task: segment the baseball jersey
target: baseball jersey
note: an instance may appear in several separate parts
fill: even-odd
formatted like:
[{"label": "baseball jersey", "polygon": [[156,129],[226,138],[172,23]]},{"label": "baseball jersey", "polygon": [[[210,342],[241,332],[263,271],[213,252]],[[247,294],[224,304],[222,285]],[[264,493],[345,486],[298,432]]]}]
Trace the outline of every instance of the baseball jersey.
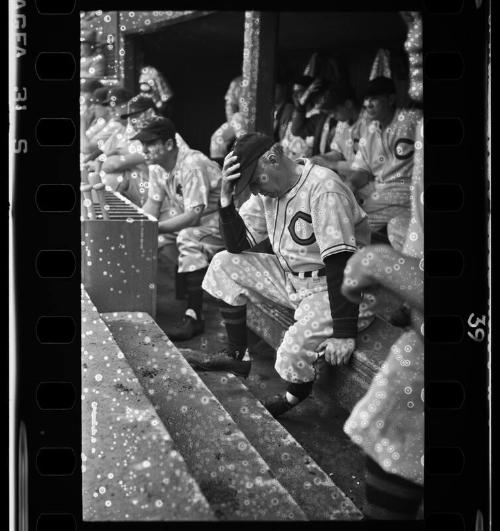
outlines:
[{"label": "baseball jersey", "polygon": [[383,196],[384,203],[399,205],[409,205],[410,197],[410,186],[413,168],[414,143],[417,123],[422,113],[418,110],[408,110],[400,109],[395,112],[392,121],[382,132],[378,121],[373,121],[369,124],[359,142],[359,147],[351,166],[352,170],[364,170],[374,175],[374,181],[375,191],[379,196]]},{"label": "baseball jersey", "polygon": [[291,190],[280,198],[274,198],[255,195],[243,204],[239,212],[247,228],[247,236],[250,242],[257,244],[268,236],[274,252],[284,270],[295,272],[315,270],[324,268],[324,260],[330,255],[344,251],[355,252],[360,245],[367,245],[371,239],[366,214],[357,203],[351,191],[332,170],[312,164],[309,160],[300,159],[296,162],[304,167],[299,180]]},{"label": "baseball jersey", "polygon": [[358,150],[359,141],[363,135],[365,129],[368,125],[367,121],[364,115],[362,113],[353,124],[350,124],[346,121],[339,121],[336,126],[334,137],[330,145],[330,150],[341,153],[345,161],[352,163]]},{"label": "baseball jersey", "polygon": [[175,166],[171,172],[167,172],[159,165],[149,165],[149,184],[148,197],[161,202],[159,222],[163,220],[203,205],[206,213],[203,217],[203,225],[207,221],[208,213],[213,213],[212,217],[218,222],[218,204],[222,174],[218,165],[209,159],[201,152],[187,148],[179,149]]}]

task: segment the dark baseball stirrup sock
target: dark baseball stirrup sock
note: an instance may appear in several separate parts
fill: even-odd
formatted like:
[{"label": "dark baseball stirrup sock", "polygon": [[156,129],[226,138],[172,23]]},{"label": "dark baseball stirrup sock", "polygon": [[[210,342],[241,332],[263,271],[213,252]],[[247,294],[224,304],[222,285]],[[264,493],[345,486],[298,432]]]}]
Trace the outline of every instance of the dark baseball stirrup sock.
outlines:
[{"label": "dark baseball stirrup sock", "polygon": [[368,519],[397,520],[414,520],[417,514],[423,498],[423,487],[395,474],[387,472],[380,467],[374,460],[367,456],[366,459],[365,469],[366,473],[365,488],[365,495],[366,503],[363,512]]},{"label": "dark baseball stirrup sock", "polygon": [[289,383],[287,386],[287,393],[289,393],[301,401],[308,397],[312,390],[314,382],[310,382],[300,383]]},{"label": "dark baseball stirrup sock", "polygon": [[228,347],[231,352],[236,350],[240,352],[238,359],[242,359],[248,344],[247,339],[246,312],[246,305],[238,306],[232,306],[220,300],[220,310],[226,330],[228,338]]},{"label": "dark baseball stirrup sock", "polygon": [[208,268],[204,268],[191,272],[185,273],[185,282],[187,294],[187,309],[191,309],[195,311],[198,319],[202,319],[203,296],[202,283],[205,274]]}]

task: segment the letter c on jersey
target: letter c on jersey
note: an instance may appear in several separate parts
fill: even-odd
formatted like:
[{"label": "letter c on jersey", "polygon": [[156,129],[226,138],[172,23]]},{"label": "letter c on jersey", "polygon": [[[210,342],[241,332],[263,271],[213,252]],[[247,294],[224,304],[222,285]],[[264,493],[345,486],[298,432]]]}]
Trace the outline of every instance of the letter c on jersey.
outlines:
[{"label": "letter c on jersey", "polygon": [[410,139],[406,138],[401,138],[396,141],[394,150],[395,152],[395,157],[399,160],[405,160],[411,158],[414,153],[413,145],[414,147],[414,141]]},{"label": "letter c on jersey", "polygon": [[305,246],[310,245],[316,241],[315,233],[313,233],[307,238],[300,238],[297,234],[295,230],[295,226],[297,221],[301,219],[310,224],[312,223],[312,219],[310,215],[306,213],[299,211],[292,218],[288,226],[288,229],[293,240],[299,245]]}]

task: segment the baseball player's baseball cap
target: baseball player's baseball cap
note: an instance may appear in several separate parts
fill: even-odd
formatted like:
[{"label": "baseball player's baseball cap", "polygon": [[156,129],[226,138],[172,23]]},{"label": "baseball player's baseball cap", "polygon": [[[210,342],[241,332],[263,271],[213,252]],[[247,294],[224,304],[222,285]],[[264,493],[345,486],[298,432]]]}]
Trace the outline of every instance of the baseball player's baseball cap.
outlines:
[{"label": "baseball player's baseball cap", "polygon": [[125,119],[138,114],[144,112],[149,109],[154,109],[155,107],[153,100],[149,97],[140,94],[133,97],[128,103],[127,108],[127,112],[120,115],[120,119]]},{"label": "baseball player's baseball cap", "polygon": [[367,89],[365,92],[365,97],[374,96],[396,94],[396,89],[393,79],[382,76],[379,76],[370,81]]},{"label": "baseball player's baseball cap", "polygon": [[131,140],[138,140],[144,143],[152,142],[156,140],[162,140],[163,142],[175,138],[176,130],[174,124],[170,119],[157,116],[155,116],[145,121],[138,134],[131,138]]},{"label": "baseball player's baseball cap", "polygon": [[97,88],[92,94],[89,100],[89,103],[94,104],[102,105],[106,105],[106,103],[108,96],[109,88],[105,87],[100,87],[102,88]]},{"label": "baseball player's baseball cap", "polygon": [[236,180],[234,194],[235,196],[239,195],[248,185],[255,171],[259,157],[268,151],[275,143],[274,139],[262,133],[248,133],[238,138],[235,143],[233,149],[233,153],[237,158],[240,165],[239,169],[241,176]]},{"label": "baseball player's baseball cap", "polygon": [[128,101],[133,97],[132,93],[128,90],[122,87],[113,87],[108,90],[107,98],[101,105],[108,105],[113,107],[124,103]]}]

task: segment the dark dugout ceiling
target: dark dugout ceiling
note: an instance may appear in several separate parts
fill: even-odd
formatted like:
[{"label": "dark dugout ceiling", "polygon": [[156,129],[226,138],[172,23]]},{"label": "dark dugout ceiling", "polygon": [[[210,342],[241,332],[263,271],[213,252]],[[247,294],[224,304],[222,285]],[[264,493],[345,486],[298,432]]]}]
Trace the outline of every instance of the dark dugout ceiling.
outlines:
[{"label": "dark dugout ceiling", "polygon": [[[307,49],[333,49],[342,50],[378,46],[397,42],[403,43],[406,37],[406,28],[398,12],[377,13],[355,12],[280,12],[278,46],[281,51]],[[206,16],[170,25],[155,32],[153,42],[149,41],[149,45],[159,49],[169,47],[171,51],[190,53],[217,55],[221,57],[234,54],[234,49],[241,49],[243,45],[244,19],[244,12],[227,12],[219,11]],[[200,46],[200,38],[206,46]]]}]

